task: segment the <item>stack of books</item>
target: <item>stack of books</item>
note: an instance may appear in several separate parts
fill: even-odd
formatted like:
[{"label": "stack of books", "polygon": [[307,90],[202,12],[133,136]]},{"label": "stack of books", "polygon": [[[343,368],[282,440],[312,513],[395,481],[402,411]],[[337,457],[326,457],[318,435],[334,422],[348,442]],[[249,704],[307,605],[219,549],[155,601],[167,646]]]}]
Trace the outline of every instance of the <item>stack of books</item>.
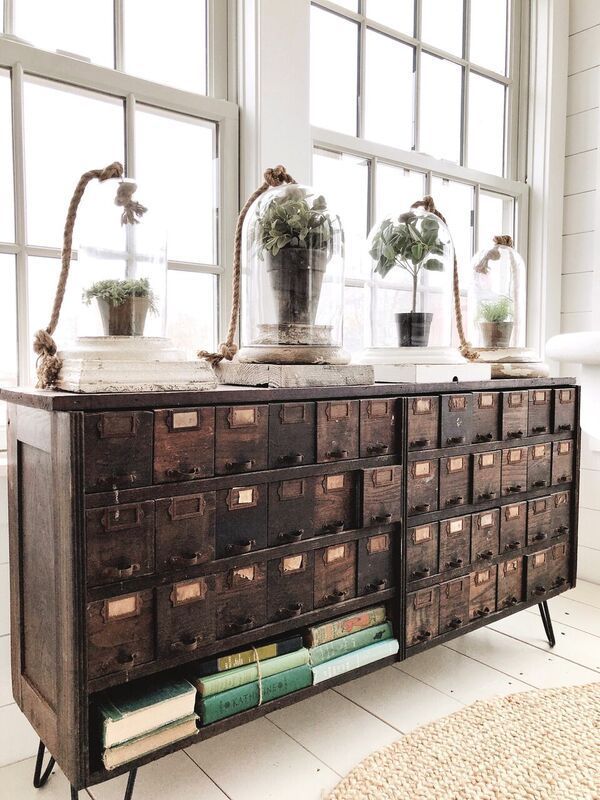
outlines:
[{"label": "stack of books", "polygon": [[191,679],[198,692],[196,708],[202,726],[204,726],[312,685],[312,677],[308,650],[304,648],[301,636],[295,635],[268,644],[204,662],[196,666]]},{"label": "stack of books", "polygon": [[305,638],[313,675],[313,684],[317,684],[397,653],[399,649],[399,641],[393,637],[391,622],[387,621],[385,606],[377,606],[309,628]]},{"label": "stack of books", "polygon": [[196,689],[189,681],[181,680],[156,682],[148,680],[125,685],[106,692],[99,698],[98,705],[101,726],[102,758],[106,769],[110,770],[178,741],[198,733],[195,709]]}]

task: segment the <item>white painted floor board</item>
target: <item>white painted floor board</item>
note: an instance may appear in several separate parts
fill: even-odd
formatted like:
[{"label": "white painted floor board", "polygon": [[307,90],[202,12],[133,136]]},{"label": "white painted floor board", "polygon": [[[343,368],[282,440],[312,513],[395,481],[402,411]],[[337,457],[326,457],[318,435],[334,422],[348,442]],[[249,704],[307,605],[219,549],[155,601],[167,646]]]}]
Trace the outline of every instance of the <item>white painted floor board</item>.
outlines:
[{"label": "white painted floor board", "polygon": [[600,609],[600,585],[592,583],[586,581],[578,580],[576,587],[565,593],[564,596],[579,603],[582,603]]},{"label": "white painted floor board", "polygon": [[[551,600],[549,605],[553,621],[562,625],[586,632],[595,636],[600,637],[600,610],[594,607],[573,600],[567,595],[561,595]],[[536,606],[527,610],[529,613],[535,616],[539,619],[539,612]]]},{"label": "white painted floor board", "polygon": [[[55,767],[46,785],[40,790],[34,788],[32,782],[36,758],[30,758],[0,769],[0,800],[69,800],[69,783],[59,768]],[[79,793],[79,800],[90,800],[89,794],[83,791]]]}]

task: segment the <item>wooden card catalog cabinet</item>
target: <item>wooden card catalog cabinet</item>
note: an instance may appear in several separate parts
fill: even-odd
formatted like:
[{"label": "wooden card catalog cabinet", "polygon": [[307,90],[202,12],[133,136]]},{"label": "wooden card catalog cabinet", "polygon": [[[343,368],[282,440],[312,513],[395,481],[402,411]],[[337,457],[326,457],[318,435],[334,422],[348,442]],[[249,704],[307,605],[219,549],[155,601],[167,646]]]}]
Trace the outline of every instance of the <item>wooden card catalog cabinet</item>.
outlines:
[{"label": "wooden card catalog cabinet", "polygon": [[524,391],[510,391],[502,393],[502,439],[508,441],[520,439],[526,436],[528,431],[528,393],[525,389]]},{"label": "wooden card catalog cabinet", "polygon": [[551,517],[552,505],[550,496],[546,496],[527,501],[528,502],[527,544],[532,544],[544,541],[550,538]]},{"label": "wooden card catalog cabinet", "polygon": [[269,561],[268,566],[268,620],[273,622],[295,617],[313,610],[314,558],[314,551],[307,551],[302,553],[284,556],[278,559]]},{"label": "wooden card catalog cabinet", "polygon": [[315,488],[316,495],[315,504],[315,533],[338,533],[344,530],[353,528],[355,524],[356,508],[356,475],[352,472],[343,472],[318,477]]},{"label": "wooden card catalog cabinet", "polygon": [[401,482],[402,474],[400,466],[387,466],[364,470],[363,475],[363,527],[368,527],[372,525],[385,525],[397,522],[401,519],[402,497],[402,489]]},{"label": "wooden card catalog cabinet", "polygon": [[552,390],[548,389],[531,389],[529,393],[528,426],[528,436],[538,436],[550,432],[551,414]]},{"label": "wooden card catalog cabinet", "polygon": [[407,532],[406,549],[407,572],[408,580],[419,580],[438,573],[439,533],[439,523],[434,522],[409,528]]},{"label": "wooden card catalog cabinet", "polygon": [[473,408],[471,394],[441,395],[441,447],[449,447],[467,444],[471,443],[472,417]]},{"label": "wooden card catalog cabinet", "polygon": [[406,601],[406,645],[410,646],[430,641],[438,634],[439,622],[440,588],[438,586],[407,594]]},{"label": "wooden card catalog cabinet", "polygon": [[213,476],[214,472],[215,430],[215,408],[198,407],[194,408],[159,410],[154,412],[154,482],[159,483],[184,481]]},{"label": "wooden card catalog cabinet", "polygon": [[294,543],[313,536],[315,525],[315,485],[318,478],[306,477],[274,482],[269,484],[268,517],[268,546],[275,546],[287,543]]},{"label": "wooden card catalog cabinet", "polygon": [[568,542],[563,542],[552,545],[551,554],[552,559],[551,570],[551,587],[554,589],[563,588],[570,584],[570,573],[569,550],[569,546]]},{"label": "wooden card catalog cabinet", "polygon": [[439,535],[439,562],[440,572],[462,568],[469,563],[470,559],[471,521],[471,516],[463,516],[441,521]]},{"label": "wooden card catalog cabinet", "polygon": [[439,634],[458,629],[468,623],[469,615],[470,576],[466,575],[463,577],[443,583],[440,588]]},{"label": "wooden card catalog cabinet", "polygon": [[571,495],[569,491],[563,491],[552,494],[551,523],[551,536],[554,537],[569,533],[571,528]]},{"label": "wooden card catalog cabinet", "polygon": [[147,485],[152,482],[152,456],[153,412],[137,411],[135,412],[105,412],[97,414],[86,414],[84,421],[85,487],[89,492],[118,490]]},{"label": "wooden card catalog cabinet", "polygon": [[359,454],[359,408],[358,401],[346,400],[342,401],[330,401],[317,403],[317,461],[322,462],[336,461],[357,458]]},{"label": "wooden card catalog cabinet", "polygon": [[207,492],[188,495],[182,495],[156,500],[156,547],[157,569],[162,572],[187,569],[212,560],[215,554],[215,507],[216,503],[215,492]]},{"label": "wooden card catalog cabinet", "polygon": [[360,539],[357,544],[357,570],[358,578],[357,591],[358,595],[373,594],[388,589],[395,584],[392,545],[392,533],[381,533],[369,537]]},{"label": "wooden card catalog cabinet", "polygon": [[265,624],[267,620],[267,570],[265,562],[259,562],[241,567],[237,567],[216,576],[216,633],[218,639],[246,632]]},{"label": "wooden card catalog cabinet", "polygon": [[480,513],[474,514],[472,518],[471,537],[471,561],[491,560],[499,551],[499,529],[500,509],[492,509]]},{"label": "wooden card catalog cabinet", "polygon": [[410,399],[408,406],[408,422],[407,437],[409,450],[417,450],[434,449],[439,446],[439,398],[435,396],[427,396]]},{"label": "wooden card catalog cabinet", "polygon": [[216,407],[215,457],[215,474],[232,474],[267,469],[268,437],[268,407],[264,405],[242,406]]},{"label": "wooden card catalog cabinet", "polygon": [[361,458],[365,458],[396,453],[398,440],[396,426],[396,398],[391,398],[360,400],[360,445],[359,454]]},{"label": "wooden card catalog cabinet", "polygon": [[470,577],[470,592],[469,613],[470,619],[475,620],[486,616],[495,611],[496,607],[497,575],[497,566],[493,565],[472,573]]},{"label": "wooden card catalog cabinet", "polygon": [[473,443],[482,443],[495,441],[500,439],[500,394],[497,392],[489,392],[475,392],[473,396],[472,439]]},{"label": "wooden card catalog cabinet", "polygon": [[356,595],[356,587],[357,549],[356,542],[349,542],[338,544],[315,551],[314,594],[314,607],[318,608],[341,602],[350,599]]},{"label": "wooden card catalog cabinet", "polygon": [[531,555],[525,556],[526,566],[527,600],[532,601],[542,602],[553,586],[553,571],[552,548],[549,548],[535,552]]},{"label": "wooden card catalog cabinet", "polygon": [[551,480],[551,451],[552,445],[549,443],[537,444],[531,445],[528,449],[527,485],[529,490],[534,490],[550,486]]},{"label": "wooden card catalog cabinet", "polygon": [[554,390],[554,406],[553,429],[555,433],[561,433],[575,431],[576,392],[575,388],[562,388]]},{"label": "wooden card catalog cabinet", "polygon": [[409,474],[407,485],[407,502],[409,515],[431,512],[438,510],[438,483],[439,463],[437,459],[428,459],[410,462],[407,467]]},{"label": "wooden card catalog cabinet", "polygon": [[498,610],[509,608],[521,602],[524,598],[523,569],[523,557],[516,558],[507,560],[498,565],[498,575],[497,606]]},{"label": "wooden card catalog cabinet", "polygon": [[456,455],[440,458],[439,489],[439,507],[443,509],[469,504],[471,483],[470,455]]},{"label": "wooden card catalog cabinet", "polygon": [[527,487],[527,448],[523,447],[502,450],[502,458],[501,485],[503,495],[514,495],[526,491]]},{"label": "wooden card catalog cabinet", "polygon": [[526,542],[527,516],[527,505],[526,501],[503,506],[500,512],[500,553],[504,553],[520,549],[525,546]]},{"label": "wooden card catalog cabinet", "polygon": [[251,551],[264,549],[267,545],[267,493],[265,485],[235,487],[218,491],[216,501],[216,554],[217,558],[243,554]]},{"label": "wooden card catalog cabinet", "polygon": [[573,461],[574,443],[572,439],[565,441],[557,441],[553,443],[552,462],[552,484],[557,485],[571,482],[573,474]]},{"label": "wooden card catalog cabinet", "polygon": [[501,493],[501,461],[502,453],[499,449],[493,451],[477,453],[473,455],[473,503],[483,502],[499,498]]},{"label": "wooden card catalog cabinet", "polygon": [[269,468],[274,469],[289,466],[295,466],[314,463],[316,456],[316,411],[314,402],[305,403],[275,403],[269,405]]},{"label": "wooden card catalog cabinet", "polygon": [[216,633],[215,598],[215,576],[198,577],[158,588],[157,606],[159,623],[159,655],[165,659],[174,658],[185,662],[193,657],[199,648],[214,641]]}]

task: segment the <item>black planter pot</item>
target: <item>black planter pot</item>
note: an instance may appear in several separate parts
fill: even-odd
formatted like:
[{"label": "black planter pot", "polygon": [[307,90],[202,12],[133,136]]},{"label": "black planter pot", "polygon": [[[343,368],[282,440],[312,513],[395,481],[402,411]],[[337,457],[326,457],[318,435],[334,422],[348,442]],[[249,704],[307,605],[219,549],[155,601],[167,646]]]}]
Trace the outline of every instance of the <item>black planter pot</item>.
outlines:
[{"label": "black planter pot", "polygon": [[424,347],[428,345],[433,313],[415,312],[395,314],[398,330],[398,342],[400,347]]},{"label": "black planter pot", "polygon": [[279,324],[314,325],[327,263],[327,252],[323,250],[315,250],[303,248],[283,248],[275,257],[266,252],[264,257],[266,269],[269,276],[275,301]]}]

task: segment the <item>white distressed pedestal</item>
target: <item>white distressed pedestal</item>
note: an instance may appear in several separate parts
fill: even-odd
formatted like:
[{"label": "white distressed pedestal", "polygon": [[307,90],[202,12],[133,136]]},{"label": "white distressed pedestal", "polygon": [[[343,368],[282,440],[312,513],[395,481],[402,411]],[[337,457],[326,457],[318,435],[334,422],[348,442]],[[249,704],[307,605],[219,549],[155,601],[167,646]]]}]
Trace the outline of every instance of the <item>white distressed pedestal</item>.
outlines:
[{"label": "white distressed pedestal", "polygon": [[374,374],[373,367],[368,365],[325,365],[246,363],[235,360],[231,362],[223,361],[214,368],[220,384],[280,388],[370,385],[374,384]]},{"label": "white distressed pedestal", "polygon": [[482,381],[489,380],[491,376],[491,368],[489,364],[468,361],[456,349],[444,347],[411,347],[385,348],[370,348],[362,353],[360,363],[373,365],[375,381],[386,383],[406,382],[411,383],[425,383],[463,381]]}]

